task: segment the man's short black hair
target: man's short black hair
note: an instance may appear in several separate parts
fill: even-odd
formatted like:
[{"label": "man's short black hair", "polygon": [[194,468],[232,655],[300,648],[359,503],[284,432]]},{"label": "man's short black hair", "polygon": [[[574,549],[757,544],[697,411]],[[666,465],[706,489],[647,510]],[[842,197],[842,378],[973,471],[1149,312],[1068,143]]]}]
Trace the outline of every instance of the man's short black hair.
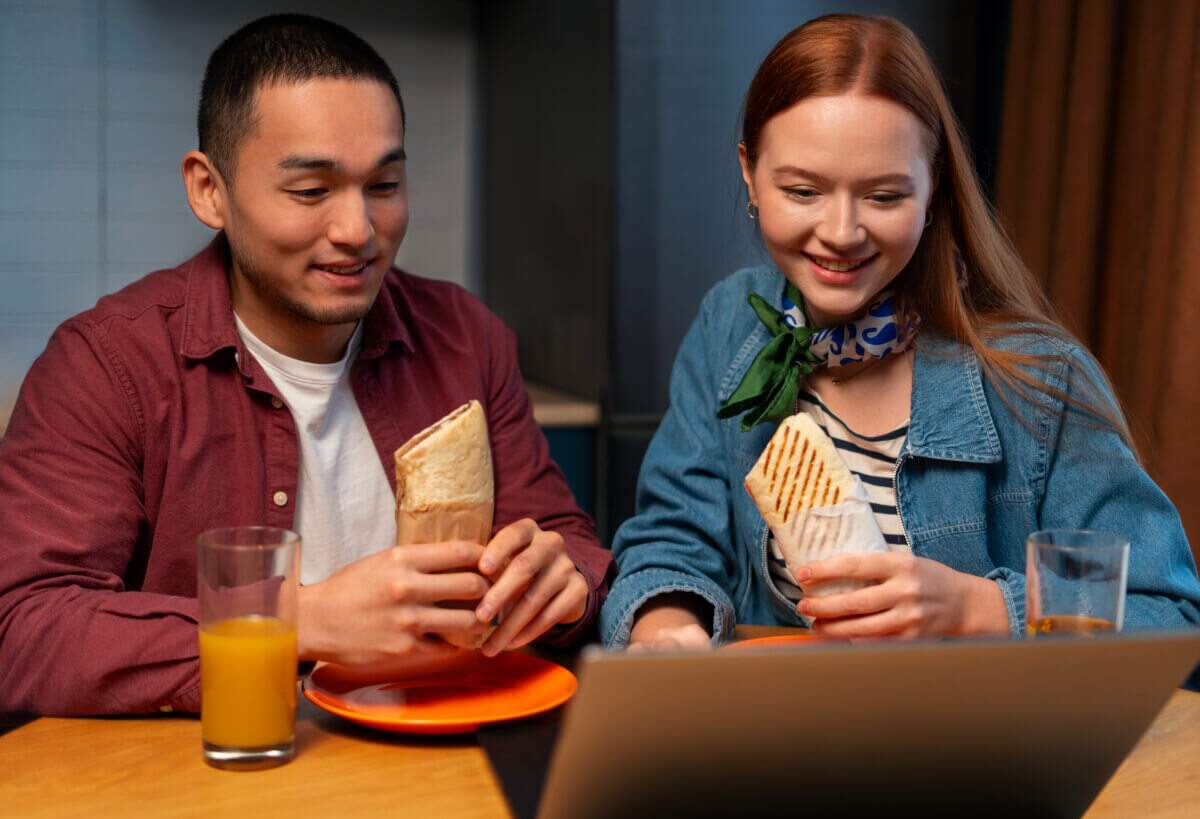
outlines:
[{"label": "man's short black hair", "polygon": [[380,81],[391,90],[399,105],[403,125],[405,117],[403,103],[395,76],[380,55],[362,39],[344,27],[317,17],[295,14],[279,14],[260,18],[244,26],[224,40],[210,56],[202,84],[198,117],[199,149],[210,157],[226,180],[231,181],[236,164],[236,150],[240,140],[254,127],[254,97],[260,87],[275,83],[299,83],[318,78],[360,78]]}]

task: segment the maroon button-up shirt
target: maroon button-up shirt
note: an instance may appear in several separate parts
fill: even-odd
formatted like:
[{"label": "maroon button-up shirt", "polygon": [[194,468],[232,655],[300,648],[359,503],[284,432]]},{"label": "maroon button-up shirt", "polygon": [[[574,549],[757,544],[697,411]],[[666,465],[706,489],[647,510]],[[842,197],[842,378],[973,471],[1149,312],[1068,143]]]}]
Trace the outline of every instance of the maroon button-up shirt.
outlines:
[{"label": "maroon button-up shirt", "polygon": [[[59,326],[24,383],[0,449],[0,711],[66,715],[199,709],[195,536],[211,527],[256,524],[292,528],[299,462],[297,433],[289,410],[272,406],[277,390],[236,334],[227,281],[228,248],[221,235],[205,251],[176,269],[155,272]],[[351,386],[388,478],[394,482],[393,453],[407,438],[474,397],[486,410],[495,471],[495,529],[527,516],[560,535],[592,590],[586,620],[555,639],[565,643],[580,637],[599,608],[612,563],[610,553],[599,545],[591,521],[577,508],[537,426],[518,370],[514,335],[474,297],[458,287],[391,270],[364,322],[362,347],[351,368]]]}]

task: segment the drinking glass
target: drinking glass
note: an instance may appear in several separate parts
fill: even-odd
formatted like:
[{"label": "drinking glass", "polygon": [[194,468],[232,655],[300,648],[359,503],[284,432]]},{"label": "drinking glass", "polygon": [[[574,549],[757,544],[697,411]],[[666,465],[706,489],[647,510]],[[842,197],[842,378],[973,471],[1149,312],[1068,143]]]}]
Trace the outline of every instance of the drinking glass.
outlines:
[{"label": "drinking glass", "polygon": [[1032,532],[1027,539],[1026,606],[1027,612],[1027,635],[1032,636],[1072,634],[1081,635],[1122,630],[1130,543],[1128,538],[1117,533],[1079,529],[1057,529]]},{"label": "drinking glass", "polygon": [[200,615],[201,718],[204,758],[213,767],[238,770],[260,769],[282,764],[293,758],[296,697],[297,653],[296,619],[300,549],[300,536],[289,530],[267,527],[239,527],[209,530],[198,537],[198,580]]}]

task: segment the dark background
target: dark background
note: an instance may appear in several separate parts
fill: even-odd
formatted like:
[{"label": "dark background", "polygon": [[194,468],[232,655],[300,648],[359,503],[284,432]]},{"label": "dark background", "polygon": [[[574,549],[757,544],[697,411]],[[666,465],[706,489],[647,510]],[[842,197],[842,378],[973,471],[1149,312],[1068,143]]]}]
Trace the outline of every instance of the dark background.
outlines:
[{"label": "dark background", "polygon": [[667,405],[668,376],[676,350],[708,288],[732,271],[768,260],[743,209],[746,202],[736,159],[741,99],[760,61],[782,35],[814,16],[835,12],[893,15],[914,30],[933,56],[969,137],[985,184],[991,187],[997,151],[1009,3],[938,0],[839,3],[774,0],[504,0],[480,3],[484,114],[483,298],[518,333],[522,367],[528,379],[600,403],[603,419],[595,444],[595,498],[590,500],[605,542],[633,509],[637,474],[646,447]]}]

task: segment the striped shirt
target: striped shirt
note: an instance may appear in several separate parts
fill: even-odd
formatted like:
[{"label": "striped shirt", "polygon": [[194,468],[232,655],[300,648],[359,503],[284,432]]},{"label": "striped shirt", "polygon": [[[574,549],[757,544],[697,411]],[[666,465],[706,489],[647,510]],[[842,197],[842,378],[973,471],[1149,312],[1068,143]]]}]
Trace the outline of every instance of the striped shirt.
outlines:
[{"label": "striped shirt", "polygon": [[[879,436],[864,436],[855,432],[824,406],[819,396],[810,391],[802,390],[798,399],[798,411],[808,414],[829,436],[848,469],[862,481],[876,519],[885,541],[893,549],[909,549],[896,504],[894,479],[897,462],[908,428],[907,422],[898,428]],[[769,565],[771,577],[780,593],[793,602],[800,601],[802,593],[787,568],[780,549],[773,535],[769,539]]]}]

